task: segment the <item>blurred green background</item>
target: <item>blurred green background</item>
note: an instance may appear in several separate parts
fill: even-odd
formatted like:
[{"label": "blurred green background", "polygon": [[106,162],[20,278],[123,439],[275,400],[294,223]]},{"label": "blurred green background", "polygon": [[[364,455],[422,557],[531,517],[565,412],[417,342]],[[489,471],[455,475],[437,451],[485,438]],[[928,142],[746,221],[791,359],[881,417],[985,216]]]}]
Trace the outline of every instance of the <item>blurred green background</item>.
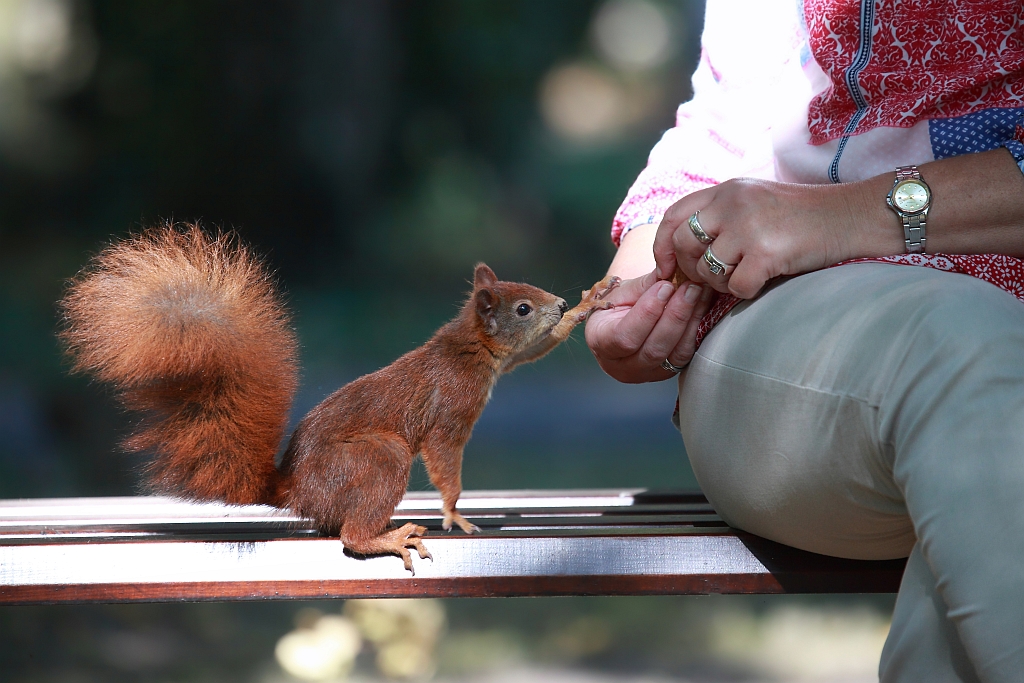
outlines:
[{"label": "blurred green background", "polygon": [[[135,458],[117,453],[117,442],[129,424],[102,388],[66,374],[54,333],[57,301],[66,280],[110,240],[166,218],[234,229],[275,267],[294,311],[302,348],[303,381],[295,412],[298,417],[342,383],[388,362],[422,342],[459,308],[476,262],[487,261],[503,279],[526,281],[572,298],[603,275],[613,251],[608,235],[611,218],[661,131],[672,125],[675,106],[689,96],[688,84],[698,51],[703,6],[696,2],[603,4],[590,0],[494,2],[136,2],[109,0],[2,0],[0,9],[0,496],[119,495],[135,491]],[[466,488],[692,484],[670,424],[672,387],[620,387],[599,372],[579,334],[558,353],[503,380],[466,456]],[[631,438],[638,432],[651,433],[648,445]]]},{"label": "blurred green background", "polygon": [[[698,56],[703,3],[698,0],[337,1],[0,0],[0,498],[130,494],[137,492],[137,458],[117,451],[130,422],[103,388],[67,373],[54,333],[63,283],[110,240],[165,218],[234,229],[275,267],[293,308],[302,348],[303,377],[295,419],[340,385],[418,345],[458,309],[476,261],[487,261],[503,279],[527,281],[572,299],[602,275],[614,250],[607,235],[612,215],[679,103],[689,98],[689,77]],[[501,380],[467,450],[463,480],[467,488],[696,487],[671,423],[673,385],[622,386],[602,375],[579,333],[550,356]],[[788,674],[732,656],[715,632],[758,633],[786,604],[764,598],[450,601],[438,675],[455,676],[531,665],[723,680],[767,680]],[[0,608],[0,679],[15,681],[217,681],[288,680],[274,663],[273,643],[295,624],[297,604]],[[868,610],[867,632],[883,627],[889,600],[797,600],[840,610]],[[430,485],[418,469],[410,486]]]}]

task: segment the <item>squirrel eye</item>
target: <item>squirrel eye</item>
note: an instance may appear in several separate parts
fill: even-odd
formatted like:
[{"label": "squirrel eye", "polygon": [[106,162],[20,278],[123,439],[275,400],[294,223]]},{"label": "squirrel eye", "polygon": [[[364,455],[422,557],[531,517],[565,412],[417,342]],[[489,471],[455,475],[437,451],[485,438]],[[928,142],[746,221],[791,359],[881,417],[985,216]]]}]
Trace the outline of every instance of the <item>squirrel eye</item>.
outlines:
[{"label": "squirrel eye", "polygon": [[517,306],[516,312],[519,316],[524,317],[528,315],[533,309],[527,303],[522,303]]}]

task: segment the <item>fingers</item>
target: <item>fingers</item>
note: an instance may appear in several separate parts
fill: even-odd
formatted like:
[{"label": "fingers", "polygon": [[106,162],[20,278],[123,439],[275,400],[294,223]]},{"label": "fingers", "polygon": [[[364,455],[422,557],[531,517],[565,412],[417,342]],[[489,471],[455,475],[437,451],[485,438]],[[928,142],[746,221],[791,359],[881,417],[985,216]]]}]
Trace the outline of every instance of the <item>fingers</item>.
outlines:
[{"label": "fingers", "polygon": [[[656,271],[659,279],[671,279],[678,265],[682,271],[692,278],[692,268],[688,270],[687,263],[691,261],[695,249],[702,252],[702,246],[689,227],[687,221],[698,209],[703,210],[712,201],[716,188],[710,187],[690,194],[672,205],[664,215],[655,236],[653,251],[657,266]],[[715,235],[704,224],[702,213],[701,223],[710,236]]]},{"label": "fingers", "polygon": [[741,299],[750,299],[756,297],[763,287],[774,275],[766,269],[763,260],[751,257],[746,257],[730,276],[727,283],[728,287],[728,292]]},{"label": "fingers", "polygon": [[667,303],[676,291],[671,282],[659,281],[651,287],[632,306],[614,320],[614,332],[597,339],[602,356],[611,359],[619,359],[634,355],[640,350],[660,319]]},{"label": "fingers", "polygon": [[[707,246],[695,263],[695,280],[705,282],[717,291],[725,293],[730,291],[730,284],[732,276],[741,260],[740,256],[729,249],[725,241],[720,242],[716,240],[713,244]],[[713,272],[711,263],[716,265],[717,272]]]},{"label": "fingers", "polygon": [[674,242],[673,240],[675,232],[679,225],[670,215],[672,210],[665,214],[657,230],[653,246],[653,251],[656,264],[656,274],[660,279],[667,280],[671,278],[677,266]]},{"label": "fingers", "polygon": [[[668,358],[687,330],[702,292],[702,287],[694,282],[679,288],[666,305],[663,314],[637,353],[637,361],[646,366],[660,367],[661,363]],[[685,365],[691,359],[688,357],[672,364],[679,366]]]},{"label": "fingers", "polygon": [[754,298],[773,275],[768,269],[766,259],[758,255],[742,255],[734,245],[734,239],[728,235],[710,245],[713,261],[726,266],[724,272],[714,273],[707,259],[702,255],[696,266],[696,274],[699,281],[707,283],[720,293],[730,293],[739,298],[746,299]]},{"label": "fingers", "polygon": [[635,304],[643,294],[651,288],[658,280],[656,273],[653,271],[641,277],[623,280],[602,299],[611,303],[615,306],[631,306]]},{"label": "fingers", "polygon": [[[587,341],[602,368],[611,376],[624,382],[636,383],[667,379],[674,374],[661,367],[662,362],[668,358],[673,364],[681,366],[688,363],[696,346],[696,335],[699,318],[708,310],[711,290],[689,282],[677,290],[668,282],[659,282],[640,298],[635,306],[628,310],[619,309],[595,313],[588,324],[586,332]],[[708,293],[701,297],[704,288]]]},{"label": "fingers", "polygon": [[667,357],[668,361],[679,368],[689,363],[696,351],[697,346],[696,341],[699,326],[704,316],[709,312],[716,297],[715,290],[707,286],[701,288],[700,295],[695,305],[684,333],[682,337]]},{"label": "fingers", "polygon": [[[834,212],[817,187],[746,178],[734,178],[684,197],[669,208],[657,230],[653,247],[657,273],[660,278],[668,279],[677,267],[691,281],[706,283],[718,291],[731,293],[741,298],[754,298],[772,278],[782,275],[793,275],[824,267],[837,262],[848,249],[827,230],[823,230],[823,207]],[[709,245],[698,238],[711,237],[710,252],[717,260],[703,260]],[[845,197],[831,193],[831,197]],[[694,215],[693,225],[688,221]]]}]

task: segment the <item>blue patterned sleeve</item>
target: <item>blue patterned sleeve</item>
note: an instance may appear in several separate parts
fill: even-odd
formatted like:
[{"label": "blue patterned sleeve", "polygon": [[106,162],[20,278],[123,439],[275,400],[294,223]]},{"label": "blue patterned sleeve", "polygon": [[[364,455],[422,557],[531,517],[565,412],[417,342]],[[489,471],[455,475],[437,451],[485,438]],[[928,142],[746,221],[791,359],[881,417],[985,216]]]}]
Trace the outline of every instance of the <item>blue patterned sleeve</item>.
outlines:
[{"label": "blue patterned sleeve", "polygon": [[1018,110],[1020,113],[1017,119],[1013,137],[1002,144],[1011,154],[1015,160],[1019,169],[1024,173],[1024,110]]},{"label": "blue patterned sleeve", "polygon": [[944,119],[930,119],[929,124],[929,132],[932,149],[935,159],[941,159],[964,154],[981,152],[1004,147],[1012,154],[1019,168],[1024,174],[1024,108],[993,108],[981,110],[959,117]]}]

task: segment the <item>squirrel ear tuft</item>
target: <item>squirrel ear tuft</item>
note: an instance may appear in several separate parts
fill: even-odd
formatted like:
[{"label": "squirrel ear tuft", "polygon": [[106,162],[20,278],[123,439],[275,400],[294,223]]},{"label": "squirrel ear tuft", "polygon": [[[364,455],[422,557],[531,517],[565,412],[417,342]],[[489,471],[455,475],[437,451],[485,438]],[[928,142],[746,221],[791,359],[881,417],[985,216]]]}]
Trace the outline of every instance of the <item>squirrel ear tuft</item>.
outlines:
[{"label": "squirrel ear tuft", "polygon": [[476,305],[476,311],[489,334],[494,334],[497,330],[497,322],[496,317],[498,301],[497,297],[491,289],[485,287],[477,290],[474,296]]},{"label": "squirrel ear tuft", "polygon": [[475,269],[474,276],[474,288],[488,287],[494,285],[498,280],[493,270],[483,263],[478,263]]}]

